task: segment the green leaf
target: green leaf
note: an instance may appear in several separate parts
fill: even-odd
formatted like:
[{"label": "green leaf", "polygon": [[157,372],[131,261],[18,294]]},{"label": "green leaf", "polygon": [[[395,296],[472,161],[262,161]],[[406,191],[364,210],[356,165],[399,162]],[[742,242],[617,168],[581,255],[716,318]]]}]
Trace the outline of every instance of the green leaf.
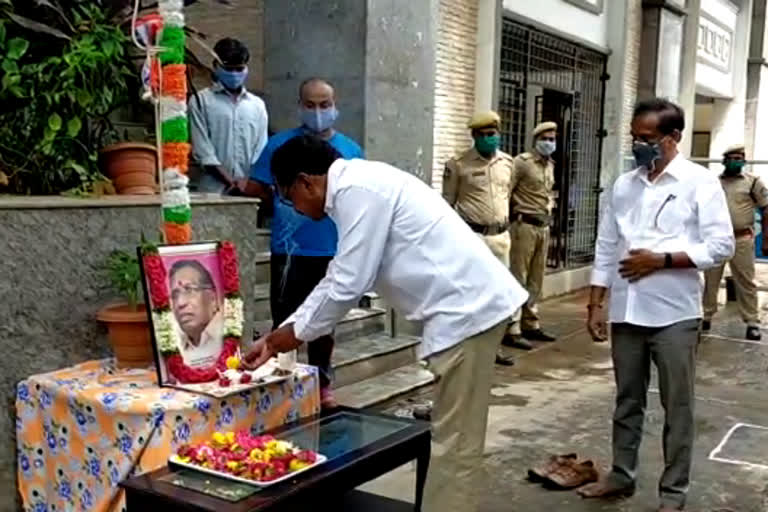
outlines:
[{"label": "green leaf", "polygon": [[8,41],[7,58],[17,60],[25,54],[29,47],[29,41],[21,38],[14,38]]},{"label": "green leaf", "polygon": [[15,96],[19,98],[23,98],[27,96],[25,94],[23,89],[17,85],[16,85],[9,87],[9,91]]},{"label": "green leaf", "polygon": [[20,83],[21,79],[20,75],[10,74],[6,74],[2,79],[2,90],[4,90]]},{"label": "green leaf", "polygon": [[67,132],[68,136],[73,137],[77,136],[80,131],[82,127],[82,122],[78,117],[74,117],[67,122]]},{"label": "green leaf", "polygon": [[90,105],[91,101],[91,95],[85,90],[80,89],[76,93],[77,102],[81,107],[86,108]]},{"label": "green leaf", "polygon": [[19,71],[18,64],[13,60],[7,58],[3,60],[1,67],[7,73],[13,74],[17,74]]},{"label": "green leaf", "polygon": [[[6,36],[6,29],[4,23],[0,22],[0,47],[1,49],[4,45],[5,40]],[[0,4],[3,4],[2,0],[0,0]]]},{"label": "green leaf", "polygon": [[39,22],[11,13],[7,13],[7,16],[16,23],[23,27],[34,31],[48,34],[58,38],[69,40],[72,39],[67,35],[59,30]]},{"label": "green leaf", "polygon": [[49,116],[48,121],[48,126],[52,131],[56,132],[60,130],[62,126],[62,118],[56,113],[54,113]]}]

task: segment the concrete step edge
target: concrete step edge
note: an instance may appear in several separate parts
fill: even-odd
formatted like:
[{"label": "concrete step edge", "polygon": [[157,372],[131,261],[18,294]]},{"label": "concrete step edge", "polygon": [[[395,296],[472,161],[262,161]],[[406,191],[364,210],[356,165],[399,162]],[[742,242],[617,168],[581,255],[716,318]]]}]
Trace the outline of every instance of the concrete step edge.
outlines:
[{"label": "concrete step edge", "polygon": [[[407,336],[399,336],[397,337],[392,337],[392,344],[379,350],[374,350],[367,352],[361,350],[359,354],[349,358],[335,361],[333,365],[334,368],[341,368],[365,361],[389,355],[419,345],[420,339],[415,337]],[[373,338],[375,336],[363,336],[359,338],[345,343],[345,345],[350,343],[363,344],[365,340]],[[387,335],[378,335],[382,337]]]},{"label": "concrete step edge", "polygon": [[[434,375],[425,369],[417,362],[376,376],[335,390],[336,399],[340,404],[357,408],[367,408],[392,399],[430,384],[434,382]],[[394,381],[398,385],[392,385]]]}]

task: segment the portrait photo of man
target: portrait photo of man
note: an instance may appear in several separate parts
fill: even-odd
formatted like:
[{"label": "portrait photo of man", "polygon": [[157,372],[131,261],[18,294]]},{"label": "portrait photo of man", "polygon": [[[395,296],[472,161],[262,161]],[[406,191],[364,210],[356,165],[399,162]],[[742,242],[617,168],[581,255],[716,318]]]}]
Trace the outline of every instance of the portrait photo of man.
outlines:
[{"label": "portrait photo of man", "polygon": [[215,363],[222,349],[223,343],[223,324],[222,301],[211,273],[200,262],[190,259],[184,259],[174,262],[169,272],[169,283],[171,298],[171,306],[180,334],[180,351],[185,363],[192,367],[203,367]]}]

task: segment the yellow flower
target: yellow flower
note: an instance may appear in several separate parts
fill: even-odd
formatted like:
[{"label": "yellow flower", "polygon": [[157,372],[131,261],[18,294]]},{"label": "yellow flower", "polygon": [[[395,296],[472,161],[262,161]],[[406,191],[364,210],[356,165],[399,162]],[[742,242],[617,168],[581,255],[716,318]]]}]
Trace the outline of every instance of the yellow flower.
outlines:
[{"label": "yellow flower", "polygon": [[260,462],[262,459],[263,455],[264,455],[262,451],[257,448],[255,448],[250,452],[249,457],[251,459],[256,462]]},{"label": "yellow flower", "polygon": [[230,431],[226,433],[226,440],[228,444],[233,444],[235,441],[235,433]]},{"label": "yellow flower", "polygon": [[301,461],[297,459],[292,459],[289,465],[289,467],[290,471],[295,472],[310,466],[310,464],[306,462]]},{"label": "yellow flower", "polygon": [[230,470],[234,470],[233,471],[238,469],[240,465],[240,463],[236,461],[228,461],[226,465]]},{"label": "yellow flower", "polygon": [[227,437],[223,434],[220,432],[215,432],[212,436],[213,442],[217,445],[223,445],[227,443]]},{"label": "yellow flower", "polygon": [[238,357],[236,356],[229,356],[226,361],[226,365],[228,369],[233,369],[237,370],[240,366],[240,361]]}]

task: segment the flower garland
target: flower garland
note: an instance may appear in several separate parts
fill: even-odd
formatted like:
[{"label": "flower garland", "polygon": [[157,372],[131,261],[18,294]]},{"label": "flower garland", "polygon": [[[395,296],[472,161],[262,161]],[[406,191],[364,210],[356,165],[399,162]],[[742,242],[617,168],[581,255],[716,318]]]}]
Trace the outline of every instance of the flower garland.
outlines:
[{"label": "flower garland", "polygon": [[157,248],[148,244],[142,248],[142,264],[149,289],[153,329],[158,350],[164,359],[168,373],[180,383],[188,384],[210,382],[219,379],[219,373],[227,370],[227,359],[237,353],[244,325],[243,301],[240,295],[240,285],[237,256],[234,245],[226,240],[218,243],[217,251],[224,295],[223,314],[224,326],[222,350],[215,364],[202,368],[193,368],[185,364],[180,351],[181,339],[171,309],[167,270]]},{"label": "flower garland", "polygon": [[163,19],[163,27],[159,45],[163,49],[159,54],[158,64],[153,63],[153,73],[157,67],[163,66],[159,73],[162,79],[152,81],[160,86],[159,111],[161,130],[163,174],[163,209],[164,231],[166,241],[171,244],[181,244],[189,242],[191,238],[191,210],[187,179],[188,163],[190,151],[187,111],[187,85],[185,59],[185,40],[183,6],[183,0],[159,0],[159,12]]}]

